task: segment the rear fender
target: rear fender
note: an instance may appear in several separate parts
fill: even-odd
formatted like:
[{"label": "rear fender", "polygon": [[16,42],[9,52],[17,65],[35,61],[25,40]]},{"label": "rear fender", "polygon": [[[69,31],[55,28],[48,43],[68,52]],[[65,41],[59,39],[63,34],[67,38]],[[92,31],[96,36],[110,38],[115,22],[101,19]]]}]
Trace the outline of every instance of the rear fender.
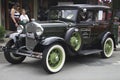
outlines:
[{"label": "rear fender", "polygon": [[115,45],[116,45],[115,41],[114,36],[111,32],[107,32],[105,33],[104,33],[101,39],[102,39],[101,42],[102,47],[104,43],[104,42],[107,37],[111,37],[112,38],[114,42],[114,47],[117,47]]}]

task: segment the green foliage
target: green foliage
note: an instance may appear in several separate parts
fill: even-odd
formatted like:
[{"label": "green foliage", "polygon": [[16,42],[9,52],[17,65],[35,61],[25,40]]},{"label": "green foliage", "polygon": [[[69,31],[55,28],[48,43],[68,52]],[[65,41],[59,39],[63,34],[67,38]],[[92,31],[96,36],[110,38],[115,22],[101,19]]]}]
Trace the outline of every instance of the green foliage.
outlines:
[{"label": "green foliage", "polygon": [[5,32],[5,28],[2,26],[0,26],[0,38],[1,40],[4,36]]}]

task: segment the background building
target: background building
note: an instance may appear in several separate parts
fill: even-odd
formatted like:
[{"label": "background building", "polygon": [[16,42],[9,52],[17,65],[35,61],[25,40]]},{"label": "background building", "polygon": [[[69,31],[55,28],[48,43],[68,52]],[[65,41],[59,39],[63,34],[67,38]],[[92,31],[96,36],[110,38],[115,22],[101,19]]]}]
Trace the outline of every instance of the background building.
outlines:
[{"label": "background building", "polygon": [[3,27],[4,25],[6,29],[9,29],[10,24],[9,26],[9,24],[10,20],[9,22],[10,18],[10,11],[12,7],[12,6],[14,3],[18,3],[21,5],[19,6],[26,9],[28,14],[30,18],[33,17],[34,11],[33,12],[34,8],[34,4],[35,0],[0,0],[1,2],[1,7],[2,5],[1,9],[2,8],[1,14],[2,16],[1,20]]},{"label": "background building", "polygon": [[[1,12],[0,14],[0,26],[1,24]],[[1,0],[0,1],[0,13],[1,11]]]},{"label": "background building", "polygon": [[72,4],[70,3],[75,4],[84,4],[88,3],[91,4],[95,4],[98,2],[95,0],[0,0],[0,7],[1,5],[0,10],[1,10],[0,13],[1,11],[0,15],[3,15],[1,16],[0,17],[0,24],[4,26],[5,26],[6,30],[7,28],[8,30],[10,25],[9,24],[10,20],[9,22],[10,18],[10,10],[13,4],[16,3],[20,3],[20,7],[24,8],[27,12],[27,13],[29,16],[29,18],[33,18],[38,19],[38,17],[40,17],[41,10],[42,12],[44,11],[50,7],[51,6],[66,4],[66,3],[69,4],[67,3]]},{"label": "background building", "polygon": [[[20,7],[24,8],[27,12],[28,16],[29,14],[29,18],[31,18],[40,19],[38,18],[42,16],[39,15],[43,15],[40,13],[43,12],[51,6],[66,4],[99,4],[99,1],[110,1],[108,0],[0,0],[0,24],[2,25],[7,29],[9,29],[10,24],[9,26],[10,14],[10,10],[12,6],[12,4],[17,2],[20,3]],[[112,0],[114,1],[110,4],[111,6],[114,10],[115,11],[120,9],[120,5],[118,4],[120,4],[120,0]]]}]

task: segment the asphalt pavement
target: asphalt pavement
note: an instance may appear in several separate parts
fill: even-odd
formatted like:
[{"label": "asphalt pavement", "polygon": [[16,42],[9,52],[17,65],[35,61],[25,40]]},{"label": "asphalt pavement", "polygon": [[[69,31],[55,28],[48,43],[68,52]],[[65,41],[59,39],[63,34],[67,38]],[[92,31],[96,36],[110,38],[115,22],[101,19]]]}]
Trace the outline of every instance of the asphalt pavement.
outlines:
[{"label": "asphalt pavement", "polygon": [[[59,73],[53,74],[47,74],[42,67],[41,64],[40,60],[32,58],[26,58],[24,62],[20,64],[16,65],[13,65],[9,63],[5,60],[4,55],[2,51],[0,51],[0,80],[120,80],[120,45],[116,46],[118,47],[117,51],[114,51],[113,56],[111,58],[105,59],[101,58],[99,54],[95,54],[86,56],[77,56],[71,57],[68,59],[67,59],[65,64],[63,68]],[[7,40],[6,38],[4,43],[0,43],[0,47],[1,46],[5,45],[5,43]]]},{"label": "asphalt pavement", "polygon": [[3,52],[0,52],[0,80],[120,80],[120,51],[118,50],[116,51],[114,51],[113,56],[111,58],[105,59],[101,58],[99,54],[95,54],[86,56],[79,56],[71,57],[68,59],[67,59],[65,64],[63,68],[59,73],[53,74],[47,74],[42,67],[41,64],[40,60],[32,58],[26,58],[24,62],[20,64],[16,65],[13,65],[7,62],[4,58]]}]

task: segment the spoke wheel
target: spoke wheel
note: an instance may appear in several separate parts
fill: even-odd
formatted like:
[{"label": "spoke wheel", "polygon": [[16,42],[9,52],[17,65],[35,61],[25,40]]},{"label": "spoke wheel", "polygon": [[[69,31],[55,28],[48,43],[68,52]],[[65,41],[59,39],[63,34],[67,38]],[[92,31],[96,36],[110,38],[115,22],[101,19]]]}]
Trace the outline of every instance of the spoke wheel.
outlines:
[{"label": "spoke wheel", "polygon": [[43,64],[43,68],[49,73],[54,73],[59,72],[62,68],[64,64],[65,60],[65,52],[62,46],[60,45],[53,45],[44,50],[43,54],[43,58],[42,62]]},{"label": "spoke wheel", "polygon": [[62,62],[63,56],[61,50],[59,48],[55,48],[57,49],[54,49],[51,51],[49,56],[48,57],[48,65],[53,69],[57,69],[60,65]]},{"label": "spoke wheel", "polygon": [[82,42],[81,37],[79,33],[80,32],[73,32],[71,37],[70,40],[70,44],[76,52],[77,51],[79,50],[81,46],[81,40]]},{"label": "spoke wheel", "polygon": [[114,49],[114,43],[112,39],[113,38],[107,38],[104,43],[103,48],[102,57],[106,58],[111,57]]}]

